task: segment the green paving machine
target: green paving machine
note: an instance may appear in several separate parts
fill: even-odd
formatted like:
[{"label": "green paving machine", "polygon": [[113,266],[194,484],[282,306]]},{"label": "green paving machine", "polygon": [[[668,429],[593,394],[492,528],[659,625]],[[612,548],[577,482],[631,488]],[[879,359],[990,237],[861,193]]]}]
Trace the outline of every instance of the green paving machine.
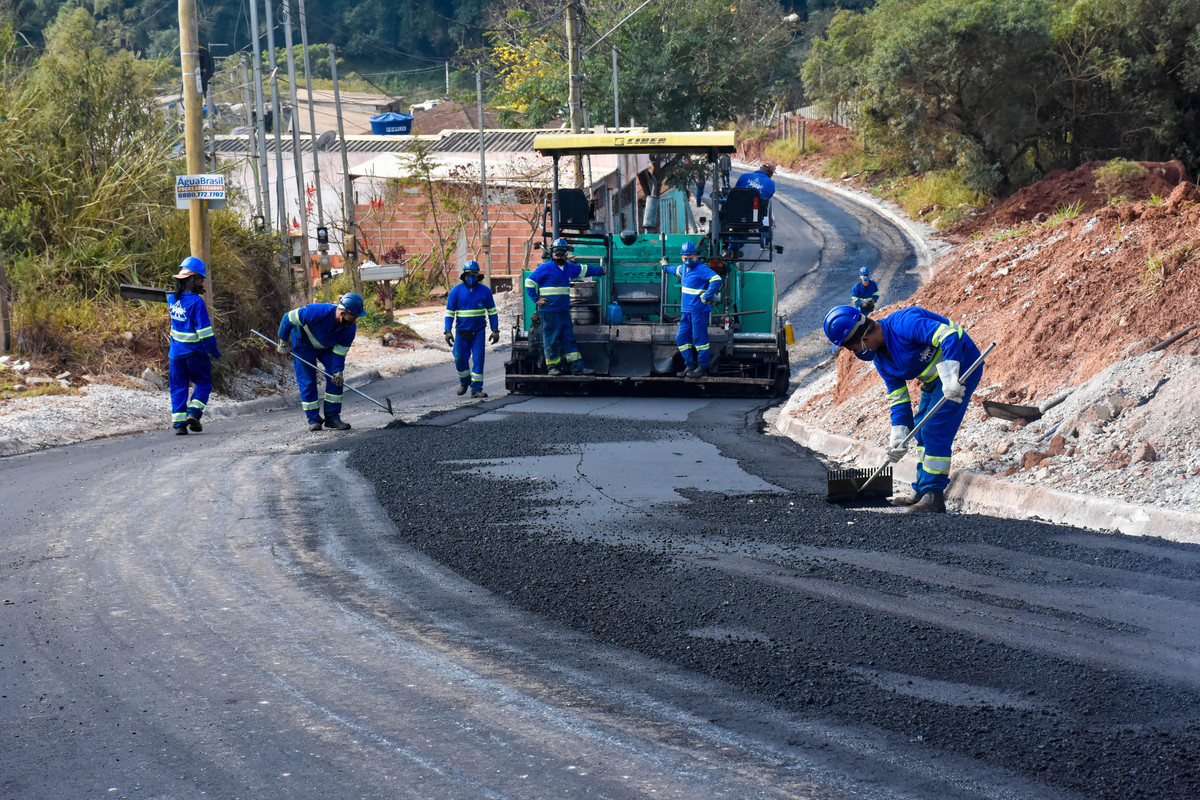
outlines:
[{"label": "green paving machine", "polygon": [[[542,222],[543,252],[548,253],[550,241],[563,237],[571,245],[573,262],[605,267],[605,275],[571,282],[571,315],[579,352],[594,375],[547,375],[536,305],[524,291],[522,280],[523,312],[513,330],[512,353],[506,364],[506,387],[510,393],[560,395],[615,395],[634,394],[700,396],[783,396],[790,377],[785,323],[779,312],[775,272],[757,268],[783,249],[771,245],[767,205],[756,189],[729,187],[728,156],[736,150],[734,131],[642,134],[544,134],[536,137],[533,149],[553,160],[552,190]],[[703,157],[711,168],[713,218],[696,233],[614,233],[594,224],[584,190],[559,187],[559,161],[566,156],[656,154],[684,155],[696,162]],[[681,280],[661,269],[662,258],[677,266],[681,247],[687,240],[697,244],[700,258],[723,278],[720,296],[713,301],[709,332],[712,363],[707,375],[689,378],[677,376],[684,364],[674,341],[681,307]]]}]

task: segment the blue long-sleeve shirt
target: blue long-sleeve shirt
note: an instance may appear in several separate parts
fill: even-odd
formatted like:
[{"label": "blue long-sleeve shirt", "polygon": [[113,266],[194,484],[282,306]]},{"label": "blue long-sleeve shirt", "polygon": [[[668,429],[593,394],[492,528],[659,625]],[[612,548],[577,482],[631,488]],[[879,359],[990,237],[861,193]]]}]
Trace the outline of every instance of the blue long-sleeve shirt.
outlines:
[{"label": "blue long-sleeve shirt", "polygon": [[958,323],[919,307],[910,307],[896,312],[880,320],[886,344],[870,358],[884,382],[887,390],[892,424],[913,427],[914,419],[907,382],[915,378],[929,385],[940,380],[936,368],[941,361],[957,361],[960,365],[960,373],[979,358],[981,352]]},{"label": "blue long-sleeve shirt", "polygon": [[662,266],[664,271],[681,279],[682,290],[681,311],[690,313],[710,310],[709,306],[703,303],[701,297],[709,301],[719,293],[722,283],[722,278],[703,263],[698,260],[691,267],[686,263]]},{"label": "blue long-sleeve shirt", "polygon": [[873,280],[869,279],[865,286],[860,279],[855,283],[851,291],[851,301],[855,308],[860,308],[863,301],[868,300],[877,303],[880,295],[877,282]]},{"label": "blue long-sleeve shirt", "polygon": [[736,183],[736,188],[744,188],[748,187],[757,189],[762,199],[769,200],[775,192],[776,186],[772,178],[760,170],[742,174],[738,179]]},{"label": "blue long-sleeve shirt", "polygon": [[585,266],[569,261],[560,266],[552,261],[547,261],[538,266],[525,280],[524,284],[528,296],[536,303],[540,297],[546,298],[548,302],[543,308],[547,311],[556,312],[569,312],[569,293],[571,280],[578,277],[591,277],[604,275],[603,267],[590,265]]},{"label": "blue long-sleeve shirt", "polygon": [[278,338],[290,342],[294,350],[301,352],[308,350],[332,350],[331,372],[340,372],[344,370],[345,358],[356,335],[357,325],[343,326],[336,319],[337,305],[329,303],[314,303],[289,311],[282,317],[278,332]]},{"label": "blue long-sleeve shirt", "polygon": [[459,332],[470,333],[483,329],[488,322],[494,332],[499,330],[498,315],[492,291],[481,283],[470,287],[461,283],[452,288],[448,295],[445,316],[445,331],[450,333],[452,326],[456,325]]},{"label": "blue long-sleeve shirt", "polygon": [[204,299],[200,295],[185,291],[177,298],[175,294],[168,294],[167,299],[171,322],[171,342],[169,350],[169,358],[184,358],[190,355],[206,353],[214,358],[220,358],[220,353]]}]

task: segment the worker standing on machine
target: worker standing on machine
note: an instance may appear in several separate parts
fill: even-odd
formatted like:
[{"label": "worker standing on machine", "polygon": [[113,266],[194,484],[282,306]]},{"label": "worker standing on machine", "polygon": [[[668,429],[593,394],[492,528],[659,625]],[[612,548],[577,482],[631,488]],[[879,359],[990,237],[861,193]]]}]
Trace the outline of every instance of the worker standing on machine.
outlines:
[{"label": "worker standing on machine", "polygon": [[[336,430],[349,430],[351,425],[341,420],[343,374],[346,357],[356,335],[356,320],[364,314],[364,301],[356,292],[341,295],[336,305],[329,303],[313,303],[287,312],[281,320],[278,332],[278,351],[286,356],[294,352],[298,358],[293,359],[301,400],[311,431],[320,431],[323,426]],[[300,358],[320,364],[327,373],[325,391],[324,420],[320,412],[316,369],[301,362]]]},{"label": "worker standing on machine", "polygon": [[[975,370],[963,384],[958,377],[963,364],[973,364],[980,356],[980,350],[957,323],[917,306],[903,309],[877,321],[869,318],[852,306],[842,305],[829,310],[823,326],[835,354],[840,346],[852,351],[859,359],[873,362],[888,391],[892,429],[887,457],[895,464],[906,453],[905,439],[943,394],[948,401],[924,425],[916,435],[918,467],[912,494],[892,498],[893,505],[906,506],[909,512],[945,512],[944,491],[949,482],[952,443],[965,414],[968,401],[981,379],[982,369]],[[907,382],[914,379],[922,380],[922,396],[914,419]]]},{"label": "worker standing on machine", "polygon": [[687,240],[681,247],[682,264],[671,267],[665,257],[661,263],[664,271],[681,279],[681,313],[676,340],[677,346],[684,361],[685,367],[678,377],[697,378],[708,373],[711,358],[708,331],[712,300],[719,294],[722,283],[721,277],[698,260],[696,243]]},{"label": "worker standing on machine", "polygon": [[763,246],[769,248],[772,242],[770,212],[771,199],[776,191],[776,186],[773,180],[775,168],[773,164],[764,161],[757,171],[742,174],[737,180],[735,188],[753,188],[757,190],[763,202],[762,217],[762,224]]},{"label": "worker standing on machine", "polygon": [[[175,434],[186,435],[190,431],[202,432],[201,418],[213,387],[211,376],[211,359],[221,357],[203,296],[206,267],[201,259],[189,255],[180,265],[180,272],[175,275],[175,292],[166,296],[171,323],[171,339],[169,351],[169,384],[172,403],[172,423]],[[189,402],[188,391],[193,383],[195,387]]]},{"label": "worker standing on machine", "polygon": [[570,285],[573,278],[602,276],[606,273],[602,266],[583,266],[567,259],[569,245],[565,239],[557,238],[551,246],[551,260],[540,264],[525,281],[526,292],[536,305],[542,328],[544,353],[548,374],[554,376],[562,375],[562,362],[564,358],[571,373],[575,375],[595,374],[585,367],[575,339],[570,314]]},{"label": "worker standing on machine", "polygon": [[476,260],[470,260],[464,265],[460,274],[460,283],[452,288],[448,296],[445,317],[445,340],[452,347],[460,385],[456,393],[461,396],[470,388],[472,398],[487,398],[482,386],[485,358],[485,331],[490,323],[491,331],[490,340],[493,345],[500,341],[498,315],[492,291],[481,282],[480,266]]},{"label": "worker standing on machine", "polygon": [[860,268],[859,273],[860,278],[851,289],[851,304],[865,314],[871,313],[877,305],[880,295],[877,283],[870,278],[870,270],[865,266]]}]

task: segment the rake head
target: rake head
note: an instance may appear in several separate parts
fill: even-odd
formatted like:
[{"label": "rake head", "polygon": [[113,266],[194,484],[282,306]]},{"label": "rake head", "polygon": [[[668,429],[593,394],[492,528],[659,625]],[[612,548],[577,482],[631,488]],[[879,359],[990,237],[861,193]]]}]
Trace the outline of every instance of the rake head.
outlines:
[{"label": "rake head", "polygon": [[871,476],[875,473],[875,469],[850,469],[832,470],[827,473],[827,501],[832,502],[842,502],[876,500],[885,499],[893,494],[893,469],[889,464],[878,476],[871,480]]}]

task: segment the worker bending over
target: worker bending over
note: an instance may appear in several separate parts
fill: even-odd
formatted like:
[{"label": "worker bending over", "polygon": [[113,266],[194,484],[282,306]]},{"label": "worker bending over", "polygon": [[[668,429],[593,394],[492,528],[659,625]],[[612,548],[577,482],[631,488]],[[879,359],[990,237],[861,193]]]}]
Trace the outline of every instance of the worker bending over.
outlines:
[{"label": "worker bending over", "polygon": [[683,358],[685,366],[679,377],[696,378],[708,373],[711,358],[708,331],[712,300],[720,293],[722,278],[698,260],[696,243],[687,241],[681,247],[682,264],[670,267],[665,257],[661,263],[664,271],[681,279],[681,314],[676,339],[677,346]]},{"label": "worker bending over", "polygon": [[567,259],[568,243],[564,238],[557,238],[551,246],[551,260],[540,264],[524,282],[527,294],[536,304],[542,327],[544,355],[549,376],[562,375],[562,364],[564,357],[571,373],[577,375],[594,374],[594,371],[585,367],[575,339],[570,314],[570,285],[573,278],[603,276],[605,272],[602,266],[583,266]]},{"label": "worker bending over", "polygon": [[[872,361],[887,389],[892,427],[887,459],[894,463],[900,460],[906,451],[905,439],[943,394],[947,400],[914,437],[917,443],[917,478],[911,494],[892,498],[893,505],[906,506],[910,512],[945,512],[944,491],[949,482],[952,443],[966,411],[967,402],[981,379],[982,369],[975,370],[963,385],[958,378],[963,364],[971,365],[981,356],[978,348],[957,323],[919,307],[905,308],[877,321],[869,318],[850,305],[833,307],[824,320],[824,330],[836,353],[839,346],[852,351],[861,360]],[[907,381],[915,379],[922,381],[922,393],[915,419],[911,405]]]},{"label": "worker bending over", "polygon": [[851,289],[851,304],[865,314],[871,313],[877,304],[880,296],[878,285],[870,276],[870,270],[864,266],[859,269],[859,280]]},{"label": "worker bending over", "polygon": [[[357,293],[348,293],[339,298],[337,305],[326,303],[313,303],[287,312],[281,320],[278,332],[278,351],[283,354],[295,354],[294,363],[301,400],[311,431],[320,431],[323,426],[337,430],[348,430],[352,426],[341,420],[343,374],[346,356],[356,335],[356,319],[364,314],[364,301]],[[320,412],[316,370],[299,359],[319,364],[326,373],[324,420]]]},{"label": "worker bending over", "polygon": [[490,322],[491,331],[490,342],[495,345],[499,340],[498,314],[492,291],[481,283],[481,271],[477,261],[471,260],[464,265],[460,274],[460,284],[453,287],[449,293],[445,315],[445,340],[452,347],[460,385],[456,393],[461,396],[470,388],[473,398],[487,398],[482,386],[485,358],[485,331]]}]

